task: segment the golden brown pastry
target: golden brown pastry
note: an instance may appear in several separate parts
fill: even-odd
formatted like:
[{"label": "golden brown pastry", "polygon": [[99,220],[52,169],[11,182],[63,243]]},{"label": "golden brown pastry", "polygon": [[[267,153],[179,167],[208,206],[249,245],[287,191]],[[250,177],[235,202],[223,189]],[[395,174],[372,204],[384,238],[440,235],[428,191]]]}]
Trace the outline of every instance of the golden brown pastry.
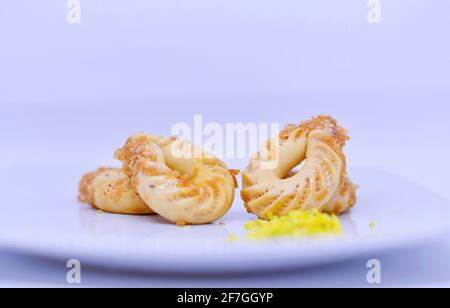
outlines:
[{"label": "golden brown pastry", "polygon": [[[243,173],[243,187],[241,194],[243,200],[248,211],[255,214],[260,218],[267,219],[270,215],[281,216],[286,214],[293,209],[317,209],[324,212],[339,214],[352,207],[356,201],[356,187],[347,177],[345,157],[343,153],[343,148],[348,138],[347,131],[338,125],[335,119],[328,116],[323,115],[297,125],[287,125],[278,138],[268,141],[255,158],[251,159],[249,166]],[[302,163],[298,171],[291,171],[296,167]]]},{"label": "golden brown pastry", "polygon": [[179,225],[190,224],[200,224],[209,223],[222,217],[230,208],[234,200],[235,186],[235,179],[233,174],[222,161],[185,141],[178,140],[174,138],[155,137],[147,134],[138,134],[129,138],[124,147],[116,152],[116,158],[122,161],[124,170],[130,179],[133,186],[144,201],[151,206],[154,211],[166,219]]},{"label": "golden brown pastry", "polygon": [[100,168],[96,171],[87,174],[82,177],[79,187],[79,202],[88,203],[93,207],[107,212],[121,214],[151,214],[155,213],[151,209],[138,195],[134,190],[128,178],[121,169],[113,168]]}]

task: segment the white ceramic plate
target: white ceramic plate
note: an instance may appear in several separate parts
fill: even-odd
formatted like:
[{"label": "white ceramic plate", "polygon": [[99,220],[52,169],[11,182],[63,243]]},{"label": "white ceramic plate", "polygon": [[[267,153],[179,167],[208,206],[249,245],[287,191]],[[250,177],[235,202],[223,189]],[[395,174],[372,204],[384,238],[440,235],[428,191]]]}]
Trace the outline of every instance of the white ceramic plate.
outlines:
[{"label": "white ceramic plate", "polygon": [[[76,202],[78,178],[87,169],[74,166],[47,164],[22,166],[0,171],[0,184],[2,195],[0,206],[0,247],[52,258],[67,259],[77,258],[84,264],[121,268],[156,271],[185,272],[229,272],[271,270],[332,262],[362,255],[370,255],[384,251],[417,244],[450,230],[450,207],[445,200],[426,190],[400,178],[376,169],[358,169],[351,172],[352,179],[360,185],[357,207],[341,217],[346,235],[341,238],[322,240],[290,240],[266,241],[254,243],[243,240],[236,243],[226,242],[230,232],[242,237],[246,234],[243,225],[254,217],[246,213],[238,196],[233,208],[222,220],[224,225],[215,224],[200,226],[178,227],[167,223],[158,216],[126,216],[100,213]],[[375,229],[370,228],[371,221],[375,222]]]}]

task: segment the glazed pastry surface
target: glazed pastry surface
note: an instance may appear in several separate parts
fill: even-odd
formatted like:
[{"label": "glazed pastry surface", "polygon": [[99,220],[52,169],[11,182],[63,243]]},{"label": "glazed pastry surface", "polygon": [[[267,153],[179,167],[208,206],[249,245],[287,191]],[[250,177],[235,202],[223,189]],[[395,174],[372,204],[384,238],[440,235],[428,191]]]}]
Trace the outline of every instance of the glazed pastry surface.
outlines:
[{"label": "glazed pastry surface", "polygon": [[133,214],[138,215],[155,213],[151,209],[138,195],[133,188],[128,178],[122,170],[117,168],[99,168],[97,171],[89,173],[83,176],[80,182],[79,189],[79,202],[88,203],[93,207],[107,212],[121,214]]},{"label": "glazed pastry surface", "polygon": [[[249,167],[242,173],[243,185],[241,196],[248,211],[255,214],[260,218],[267,219],[270,215],[282,216],[294,209],[315,209],[329,213],[340,214],[353,206],[356,201],[356,187],[347,176],[346,161],[343,151],[346,142],[349,138],[346,130],[339,126],[334,118],[322,115],[297,125],[289,125],[279,134],[279,138],[268,140],[261,150],[250,162]],[[299,171],[292,170],[300,165]]]},{"label": "glazed pastry surface", "polygon": [[148,134],[138,134],[129,138],[124,146],[116,152],[116,158],[122,161],[124,170],[141,198],[157,213],[168,220],[180,225],[187,224],[202,224],[214,221],[223,216],[230,208],[233,202],[236,183],[234,172],[229,170],[224,163],[212,155],[187,142],[173,138],[156,137]]}]

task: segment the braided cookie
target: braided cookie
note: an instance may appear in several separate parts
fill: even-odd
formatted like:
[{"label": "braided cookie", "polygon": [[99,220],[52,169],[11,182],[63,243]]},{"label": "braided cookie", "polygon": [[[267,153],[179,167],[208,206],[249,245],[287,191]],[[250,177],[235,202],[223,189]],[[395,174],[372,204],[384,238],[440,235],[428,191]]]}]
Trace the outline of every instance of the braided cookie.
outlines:
[{"label": "braided cookie", "polygon": [[233,202],[236,183],[233,172],[227,169],[226,165],[218,159],[185,141],[169,138],[156,137],[146,134],[138,134],[129,138],[124,147],[116,152],[116,158],[122,161],[124,170],[141,197],[154,211],[166,219],[179,225],[190,224],[200,224],[209,223],[223,216],[230,208]]},{"label": "braided cookie", "polygon": [[[357,187],[347,178],[345,157],[343,153],[343,147],[349,138],[345,129],[341,128],[334,119],[328,116],[319,116],[298,125],[288,125],[280,134],[278,139],[270,140],[250,163],[243,175],[243,187],[241,194],[243,200],[248,211],[255,214],[260,218],[266,219],[272,215],[281,216],[294,209],[301,209],[305,210],[314,209],[329,213],[339,214],[352,207],[356,201],[355,192]],[[303,162],[303,164],[298,172],[292,170]]]},{"label": "braided cookie", "polygon": [[83,176],[80,182],[79,189],[79,202],[88,203],[93,207],[107,212],[121,214],[152,214],[154,213],[138,195],[133,189],[128,178],[121,169],[111,168],[99,168],[97,171],[89,173]]}]

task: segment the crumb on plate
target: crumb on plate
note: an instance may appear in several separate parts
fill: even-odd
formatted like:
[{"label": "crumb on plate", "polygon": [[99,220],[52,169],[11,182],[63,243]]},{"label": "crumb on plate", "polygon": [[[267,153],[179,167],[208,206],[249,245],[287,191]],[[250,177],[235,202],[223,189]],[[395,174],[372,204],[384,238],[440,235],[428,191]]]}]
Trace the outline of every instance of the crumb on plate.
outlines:
[{"label": "crumb on plate", "polygon": [[187,223],[186,222],[182,220],[178,220],[177,222],[176,220],[176,225],[180,227],[187,226]]},{"label": "crumb on plate", "polygon": [[245,225],[247,232],[247,239],[264,239],[278,237],[306,237],[322,235],[340,235],[342,232],[342,227],[339,218],[333,214],[322,213],[317,210],[292,210],[286,216],[277,217],[269,214],[269,220],[258,220],[246,223]]},{"label": "crumb on plate", "polygon": [[232,233],[230,233],[227,238],[227,242],[232,243],[234,243],[238,241],[238,238],[236,234]]}]

